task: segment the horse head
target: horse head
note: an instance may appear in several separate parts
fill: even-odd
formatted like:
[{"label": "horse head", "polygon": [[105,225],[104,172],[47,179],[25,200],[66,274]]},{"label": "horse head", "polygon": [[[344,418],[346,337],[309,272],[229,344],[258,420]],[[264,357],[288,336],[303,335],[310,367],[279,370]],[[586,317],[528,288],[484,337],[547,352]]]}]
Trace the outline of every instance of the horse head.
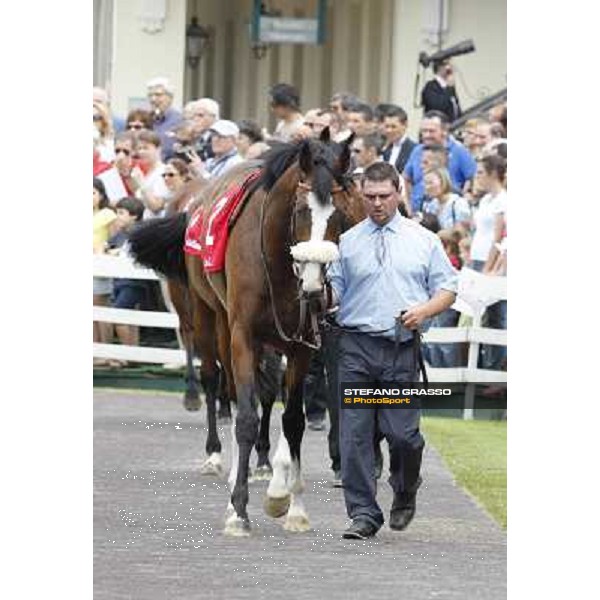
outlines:
[{"label": "horse head", "polygon": [[340,144],[330,140],[328,127],[318,140],[310,139],[302,142],[298,157],[299,179],[296,189],[295,200],[292,216],[291,231],[292,245],[290,249],[294,263],[294,270],[301,283],[302,292],[309,295],[322,293],[324,285],[324,267],[339,257],[337,243],[341,233],[366,217],[362,200],[356,185],[350,176],[351,159],[350,148],[352,136]]}]

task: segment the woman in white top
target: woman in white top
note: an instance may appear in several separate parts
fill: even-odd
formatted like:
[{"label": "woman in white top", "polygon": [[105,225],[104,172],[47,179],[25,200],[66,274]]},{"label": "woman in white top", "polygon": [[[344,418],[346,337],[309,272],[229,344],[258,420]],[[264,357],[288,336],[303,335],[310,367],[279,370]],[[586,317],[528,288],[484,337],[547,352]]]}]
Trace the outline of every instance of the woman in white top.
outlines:
[{"label": "woman in white top", "polygon": [[486,192],[485,196],[481,199],[473,220],[474,226],[474,232],[471,247],[471,266],[474,270],[483,271],[487,264],[491,264],[497,251],[495,244],[501,241],[504,231],[507,195],[503,184],[506,173],[506,160],[498,155],[490,155],[482,158],[478,165],[477,179],[478,183]]},{"label": "woman in white top", "polygon": [[160,217],[165,215],[165,205],[170,193],[162,176],[165,170],[165,165],[161,162],[160,138],[154,131],[142,130],[137,137],[137,154],[139,158],[140,166],[133,169],[131,174],[132,184],[135,189],[135,196],[145,203],[144,219]]},{"label": "woman in white top", "polygon": [[471,215],[469,206],[466,200],[452,191],[452,185],[448,171],[444,168],[439,168],[431,170],[425,174],[424,179],[425,190],[427,198],[423,205],[423,212],[428,213],[435,214],[442,229],[449,229],[461,224],[468,228],[470,224]]}]

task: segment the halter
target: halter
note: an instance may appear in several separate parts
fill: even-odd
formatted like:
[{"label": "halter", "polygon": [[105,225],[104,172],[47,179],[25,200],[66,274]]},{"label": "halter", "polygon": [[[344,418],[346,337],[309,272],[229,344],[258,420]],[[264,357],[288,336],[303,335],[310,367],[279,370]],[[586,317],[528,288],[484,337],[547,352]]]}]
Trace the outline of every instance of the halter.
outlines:
[{"label": "halter", "polygon": [[[290,336],[286,334],[283,328],[276,308],[273,287],[267,263],[264,247],[264,227],[265,207],[271,196],[269,192],[262,200],[260,215],[260,242],[261,258],[265,273],[274,323],[280,338],[285,342],[299,343],[312,349],[321,349],[321,336],[317,319],[325,313],[327,306],[327,302],[323,292],[317,297],[313,295],[309,296],[302,289],[302,281],[299,276],[297,261],[293,261],[292,269],[297,280],[297,296],[299,303],[299,314],[298,325],[295,332]],[[294,205],[290,227],[290,239],[295,240],[296,220],[297,208],[299,197],[312,191],[310,184],[300,180],[296,185]],[[344,176],[338,176],[333,173],[327,164],[325,165],[338,185],[331,188],[332,204],[334,194],[348,190]],[[310,330],[312,341],[303,336],[307,313],[310,317]],[[323,263],[321,269],[326,268]]]}]

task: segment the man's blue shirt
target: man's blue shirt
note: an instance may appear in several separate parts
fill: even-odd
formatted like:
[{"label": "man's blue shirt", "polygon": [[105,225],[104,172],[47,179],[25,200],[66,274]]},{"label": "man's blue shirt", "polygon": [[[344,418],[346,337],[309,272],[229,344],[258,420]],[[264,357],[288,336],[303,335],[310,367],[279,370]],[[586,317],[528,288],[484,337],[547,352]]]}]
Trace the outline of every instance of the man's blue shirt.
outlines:
[{"label": "man's blue shirt", "polygon": [[[461,192],[466,181],[473,178],[475,175],[477,167],[475,159],[464,146],[450,136],[446,146],[448,150],[448,171],[455,190]],[[418,144],[412,151],[403,173],[406,176],[411,180],[412,184],[411,205],[414,212],[421,210],[423,200],[425,196],[422,165],[423,144]]]},{"label": "man's blue shirt", "polygon": [[[340,259],[329,266],[328,277],[339,301],[339,309],[336,316],[338,324],[344,327],[357,328],[361,331],[394,339],[395,329],[395,318],[401,312],[426,302],[440,290],[457,291],[457,274],[450,262],[438,237],[415,222],[396,213],[392,220],[381,228],[368,217],[342,235],[339,243]],[[385,247],[384,257],[380,264],[379,254],[380,235],[383,235]],[[425,322],[424,329],[430,324]]]},{"label": "man's blue shirt", "polygon": [[173,156],[173,145],[176,140],[175,135],[169,135],[176,126],[181,123],[183,119],[182,114],[170,106],[165,112],[160,119],[155,122],[153,128],[154,132],[158,134],[161,141],[161,154],[164,162]]}]

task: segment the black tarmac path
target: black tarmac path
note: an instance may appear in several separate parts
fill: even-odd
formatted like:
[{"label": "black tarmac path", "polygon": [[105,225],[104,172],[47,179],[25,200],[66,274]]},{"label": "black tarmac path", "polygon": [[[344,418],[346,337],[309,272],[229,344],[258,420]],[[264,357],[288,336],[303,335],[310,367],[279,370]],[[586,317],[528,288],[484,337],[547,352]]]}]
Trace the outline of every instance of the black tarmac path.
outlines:
[{"label": "black tarmac path", "polygon": [[[223,599],[229,600],[263,598],[315,599],[428,599],[491,600],[506,598],[506,534],[469,496],[456,486],[435,450],[427,446],[423,471],[424,483],[419,493],[417,516],[406,532],[396,533],[384,525],[375,539],[364,542],[340,539],[347,522],[342,491],[331,487],[325,432],[306,431],[303,446],[303,469],[306,486],[305,503],[313,529],[305,534],[291,534],[282,529],[283,520],[266,517],[261,506],[267,482],[251,482],[249,512],[253,528],[250,538],[230,538],[222,533],[228,494],[225,475],[222,480],[200,475],[198,469],[205,456],[205,407],[198,413],[186,413],[178,396],[157,393],[95,390],[94,399],[94,600]],[[378,498],[387,516],[391,502],[390,487],[382,478]],[[220,428],[226,470],[229,466],[229,425]],[[272,421],[272,454],[280,430],[280,411],[275,410]]]}]

